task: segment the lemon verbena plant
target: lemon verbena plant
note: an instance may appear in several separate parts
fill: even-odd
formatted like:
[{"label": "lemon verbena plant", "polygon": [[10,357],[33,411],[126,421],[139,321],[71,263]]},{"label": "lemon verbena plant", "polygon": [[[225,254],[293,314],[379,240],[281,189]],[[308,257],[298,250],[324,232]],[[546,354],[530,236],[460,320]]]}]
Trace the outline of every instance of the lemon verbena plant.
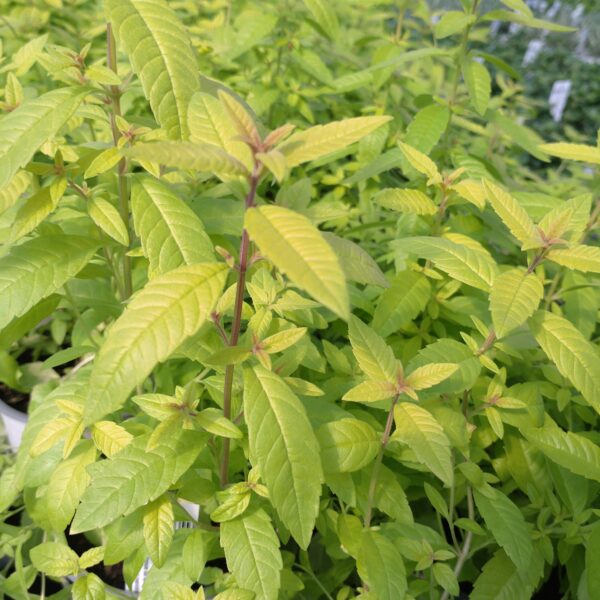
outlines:
[{"label": "lemon verbena plant", "polygon": [[0,491],[2,567],[0,590],[8,597],[102,600],[136,594],[143,600],[401,599],[467,597],[477,600],[599,597],[600,357],[597,347],[600,258],[597,242],[600,149],[594,140],[546,144],[525,122],[529,107],[515,69],[484,49],[494,20],[559,32],[569,28],[540,20],[522,0],[505,0],[492,10],[477,0],[460,0],[461,10],[435,11],[425,1],[169,2],[162,0],[56,0],[30,3],[10,0],[2,20],[4,89],[0,132],[0,394],[22,395],[30,414],[16,459],[3,462]]}]

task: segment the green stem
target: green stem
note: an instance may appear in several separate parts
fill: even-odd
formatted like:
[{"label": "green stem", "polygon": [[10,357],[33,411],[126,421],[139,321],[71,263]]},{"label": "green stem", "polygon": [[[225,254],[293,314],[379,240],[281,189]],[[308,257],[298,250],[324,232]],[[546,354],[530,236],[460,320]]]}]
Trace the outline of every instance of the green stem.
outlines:
[{"label": "green stem", "polygon": [[[248,259],[250,242],[248,232],[244,228],[242,235],[239,258],[237,283],[232,326],[228,346],[236,346],[240,335],[246,272],[248,267]],[[224,391],[223,410],[225,418],[231,419],[231,406],[234,372],[235,366],[231,364],[226,366],[224,385]],[[223,442],[223,449],[220,472],[220,483],[223,488],[228,482],[229,459],[230,447],[230,440],[226,437]],[[250,188],[245,203],[246,210],[254,205],[260,172],[256,166],[250,178]]]},{"label": "green stem", "polygon": [[[127,229],[130,239],[131,237],[129,211],[129,196],[126,176],[127,168],[127,162],[123,157],[118,164],[118,186],[119,208],[121,217]],[[122,117],[120,102],[121,90],[117,85],[110,86],[111,105],[112,109],[110,117],[114,145],[117,146],[120,136],[116,121],[116,117]],[[131,262],[126,249],[123,253],[122,258],[123,284],[123,300],[128,299],[132,293],[132,283]],[[111,23],[107,23],[107,66],[117,75],[116,43],[112,30]]]},{"label": "green stem", "polygon": [[368,529],[371,523],[373,506],[378,478],[385,450],[389,441],[394,419],[394,408],[398,400],[398,396],[395,396],[389,411],[384,431],[381,440],[381,444],[371,476],[368,493],[364,519],[364,528]]}]

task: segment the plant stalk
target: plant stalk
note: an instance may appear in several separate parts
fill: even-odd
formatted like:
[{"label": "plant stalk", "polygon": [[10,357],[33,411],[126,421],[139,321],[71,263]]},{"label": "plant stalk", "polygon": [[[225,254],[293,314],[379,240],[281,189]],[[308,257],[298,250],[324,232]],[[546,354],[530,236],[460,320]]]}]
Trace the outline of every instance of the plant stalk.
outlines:
[{"label": "plant stalk", "polygon": [[384,431],[381,440],[381,444],[371,476],[368,493],[367,502],[364,519],[364,528],[366,529],[370,527],[372,515],[372,511],[379,474],[385,450],[389,441],[394,420],[394,409],[398,399],[398,394],[393,399],[388,415]]},{"label": "plant stalk", "polygon": [[[241,322],[246,273],[248,266],[248,260],[250,241],[247,229],[243,229],[239,255],[238,274],[233,320],[228,346],[236,346],[238,342],[241,328]],[[231,419],[231,406],[234,370],[235,366],[231,364],[226,366],[224,385],[223,413],[225,418]],[[228,483],[230,440],[226,437],[223,442],[223,451],[220,469],[220,481],[222,488]],[[255,167],[250,178],[250,188],[245,203],[245,209],[254,206],[257,188],[260,175],[259,169]]]},{"label": "plant stalk", "polygon": [[[126,177],[127,167],[127,161],[123,157],[118,164],[118,185],[119,207],[121,217],[131,238],[129,211],[129,197]],[[120,136],[116,121],[117,116],[121,117],[122,115],[120,102],[121,90],[118,85],[111,85],[110,89],[111,105],[112,109],[110,117],[114,145],[117,146]],[[132,293],[132,283],[131,262],[126,250],[121,259],[123,275],[123,300],[128,299]],[[111,23],[107,23],[107,66],[117,75],[116,42],[113,33]]]}]

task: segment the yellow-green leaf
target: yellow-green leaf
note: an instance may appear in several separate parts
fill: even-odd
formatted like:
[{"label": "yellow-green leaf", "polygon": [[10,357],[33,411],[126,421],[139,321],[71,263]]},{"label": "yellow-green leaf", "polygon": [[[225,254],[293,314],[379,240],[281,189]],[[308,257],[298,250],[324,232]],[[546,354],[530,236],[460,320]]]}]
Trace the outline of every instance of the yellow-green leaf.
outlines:
[{"label": "yellow-green leaf", "polygon": [[539,146],[540,150],[554,156],[564,159],[579,161],[595,164],[600,164],[600,148],[583,144],[565,143],[555,143],[543,144]]},{"label": "yellow-green leaf", "polygon": [[540,310],[534,316],[530,322],[532,332],[545,353],[554,363],[561,374],[566,377],[596,411],[600,413],[600,397],[597,392],[600,388],[600,358],[595,348],[577,329],[570,321],[558,315],[546,311]]},{"label": "yellow-green leaf", "polygon": [[163,495],[144,508],[143,525],[143,530],[145,545],[149,555],[155,565],[159,568],[163,565],[172,541],[174,532],[174,515],[171,501],[167,495]]},{"label": "yellow-green leaf", "polygon": [[98,421],[92,428],[91,432],[93,441],[99,450],[106,456],[110,458],[128,445],[133,440],[133,435],[121,426],[111,421]]},{"label": "yellow-green leaf", "polygon": [[406,377],[406,383],[416,391],[429,388],[443,381],[455,373],[460,365],[452,363],[432,363],[417,368]]},{"label": "yellow-green leaf", "polygon": [[120,151],[117,147],[112,147],[103,151],[95,157],[86,170],[84,174],[84,179],[92,178],[109,170],[117,164],[122,158]]},{"label": "yellow-green leaf", "polygon": [[199,88],[199,72],[196,59],[187,32],[178,19],[174,11],[165,0],[106,0],[105,7],[108,21],[112,23],[116,38],[124,47],[131,62],[133,70],[137,73],[156,119],[171,139],[184,139],[188,138],[187,114],[188,106],[193,95]]},{"label": "yellow-green leaf", "polygon": [[442,180],[441,176],[434,162],[425,154],[408,144],[402,142],[398,142],[399,147],[412,167],[420,173],[428,177],[428,184],[433,184],[440,183]]},{"label": "yellow-green leaf", "polygon": [[415,189],[406,189],[396,188],[394,189],[386,189],[382,190],[374,196],[373,200],[382,206],[400,212],[405,212],[420,215],[433,215],[438,211],[437,207],[431,199],[427,195],[420,191]]},{"label": "yellow-green leaf", "polygon": [[450,443],[442,427],[432,414],[421,406],[403,401],[394,407],[394,417],[396,428],[392,438],[407,444],[413,451],[417,459],[430,469],[432,473],[450,487],[453,483],[453,470]]},{"label": "yellow-green leaf", "polygon": [[528,273],[524,268],[514,268],[506,271],[497,277],[494,281],[490,295],[490,308],[496,336],[500,339],[522,324],[536,311],[544,293],[544,288],[539,278],[533,273]]},{"label": "yellow-green leaf", "polygon": [[511,232],[515,238],[521,242],[522,249],[529,249],[542,246],[542,241],[540,235],[533,222],[525,210],[512,195],[508,193],[494,183],[488,180],[484,180],[483,185],[489,202],[494,210]]},{"label": "yellow-green leaf", "polygon": [[307,130],[293,135],[276,148],[286,157],[287,164],[290,168],[305,162],[315,160],[342,149],[359,140],[390,120],[392,117],[382,116],[374,116],[370,117],[358,117],[334,122],[324,125],[318,125]]},{"label": "yellow-green leaf", "polygon": [[129,235],[125,224],[118,210],[108,201],[100,197],[97,197],[90,200],[87,206],[90,217],[98,227],[113,239],[124,246],[129,246]]},{"label": "yellow-green leaf", "polygon": [[393,397],[398,393],[396,385],[387,381],[370,380],[361,383],[349,390],[342,398],[345,401],[368,403],[387,399]]},{"label": "yellow-green leaf", "polygon": [[154,279],[133,298],[120,318],[113,324],[105,341],[96,358],[90,381],[89,395],[84,414],[85,424],[91,424],[122,406],[132,389],[146,378],[156,364],[168,358],[187,338],[196,333],[208,317],[223,289],[227,272],[226,265],[211,263],[202,263],[176,269]]},{"label": "yellow-green leaf", "polygon": [[286,208],[275,206],[261,206],[246,210],[245,225],[251,238],[257,245],[261,253],[268,259],[294,283],[343,319],[349,319],[349,300],[344,273],[336,255],[319,231],[306,217]]},{"label": "yellow-green leaf", "polygon": [[552,249],[547,255],[548,259],[570,269],[575,269],[584,272],[600,273],[600,248],[595,246],[581,245],[570,248],[560,248]]},{"label": "yellow-green leaf", "polygon": [[489,73],[485,66],[477,61],[469,58],[462,64],[462,72],[469,94],[470,99],[473,106],[478,113],[483,116],[487,109],[489,103],[491,92],[491,78]]}]

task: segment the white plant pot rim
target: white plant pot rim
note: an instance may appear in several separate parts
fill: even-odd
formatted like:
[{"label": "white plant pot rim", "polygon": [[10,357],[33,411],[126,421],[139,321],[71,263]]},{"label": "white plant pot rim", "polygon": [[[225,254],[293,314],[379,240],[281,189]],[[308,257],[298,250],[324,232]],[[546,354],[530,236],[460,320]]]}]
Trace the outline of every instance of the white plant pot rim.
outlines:
[{"label": "white plant pot rim", "polygon": [[28,420],[28,415],[17,410],[7,404],[7,403],[0,399],[0,417],[3,420],[6,433],[11,449],[15,452],[17,451],[20,445],[23,431]]}]

